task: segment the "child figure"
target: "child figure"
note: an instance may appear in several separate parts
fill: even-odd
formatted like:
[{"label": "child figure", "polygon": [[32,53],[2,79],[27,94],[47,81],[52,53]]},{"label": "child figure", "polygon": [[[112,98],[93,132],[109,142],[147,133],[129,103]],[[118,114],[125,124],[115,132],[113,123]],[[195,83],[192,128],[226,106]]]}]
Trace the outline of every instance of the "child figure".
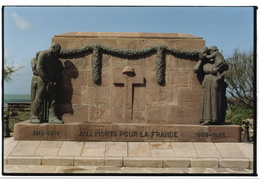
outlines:
[{"label": "child figure", "polygon": [[210,54],[205,56],[207,59],[212,60],[210,59],[214,60],[214,65],[213,63],[214,67],[213,70],[216,74],[218,76],[217,81],[221,80],[224,76],[225,73],[224,72],[228,70],[228,66],[224,59],[223,55],[221,54],[216,46],[212,46],[209,48],[209,52]]}]

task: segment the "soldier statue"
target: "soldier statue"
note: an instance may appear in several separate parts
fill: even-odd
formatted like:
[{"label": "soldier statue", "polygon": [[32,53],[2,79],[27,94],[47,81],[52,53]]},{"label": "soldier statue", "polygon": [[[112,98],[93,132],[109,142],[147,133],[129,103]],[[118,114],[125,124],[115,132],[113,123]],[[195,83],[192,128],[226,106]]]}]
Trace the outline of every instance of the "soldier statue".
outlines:
[{"label": "soldier statue", "polygon": [[31,116],[30,123],[38,124],[47,121],[53,124],[61,124],[64,122],[58,119],[56,112],[56,105],[57,101],[56,94],[56,89],[57,83],[61,75],[63,68],[62,64],[58,58],[61,48],[60,44],[54,42],[48,50],[41,51],[36,54],[36,58],[33,58],[31,62],[33,73],[31,88]]}]

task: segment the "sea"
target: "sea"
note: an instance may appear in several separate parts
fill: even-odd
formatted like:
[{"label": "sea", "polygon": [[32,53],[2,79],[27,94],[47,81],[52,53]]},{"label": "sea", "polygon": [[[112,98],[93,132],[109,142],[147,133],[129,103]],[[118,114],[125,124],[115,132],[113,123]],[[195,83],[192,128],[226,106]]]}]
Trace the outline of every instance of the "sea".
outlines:
[{"label": "sea", "polygon": [[5,106],[6,108],[8,104],[6,103],[13,102],[30,102],[30,94],[4,94],[3,99],[4,108]]}]

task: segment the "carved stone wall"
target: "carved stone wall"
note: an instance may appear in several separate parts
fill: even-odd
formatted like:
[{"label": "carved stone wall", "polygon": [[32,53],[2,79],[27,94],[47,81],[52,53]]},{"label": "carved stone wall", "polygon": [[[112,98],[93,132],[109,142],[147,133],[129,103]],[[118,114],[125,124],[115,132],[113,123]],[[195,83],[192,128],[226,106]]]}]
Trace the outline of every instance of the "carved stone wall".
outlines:
[{"label": "carved stone wall", "polygon": [[[72,122],[97,123],[110,123],[114,124],[119,123],[164,124],[199,124],[201,96],[201,84],[197,75],[193,72],[193,68],[196,64],[197,59],[196,52],[205,46],[205,42],[202,38],[190,35],[177,33],[104,33],[74,32],[54,36],[52,40],[54,42],[60,43],[64,57],[60,59],[64,66],[64,71],[59,86],[59,93],[58,112],[60,116],[65,123]],[[98,48],[81,53],[77,56],[65,57],[66,49],[80,49],[98,44],[106,47],[127,50],[137,50],[161,46],[163,52],[153,51],[144,55],[140,55],[132,57],[122,56],[118,56],[112,53],[100,52]],[[93,81],[95,65],[93,67],[93,60],[96,56],[101,60],[101,67],[100,82]],[[163,80],[162,84],[158,78],[158,58],[164,58]],[[125,66],[131,66],[135,72],[135,77],[128,77],[122,73]],[[181,51],[172,52],[178,49]],[[191,52],[186,54],[182,52]]]}]

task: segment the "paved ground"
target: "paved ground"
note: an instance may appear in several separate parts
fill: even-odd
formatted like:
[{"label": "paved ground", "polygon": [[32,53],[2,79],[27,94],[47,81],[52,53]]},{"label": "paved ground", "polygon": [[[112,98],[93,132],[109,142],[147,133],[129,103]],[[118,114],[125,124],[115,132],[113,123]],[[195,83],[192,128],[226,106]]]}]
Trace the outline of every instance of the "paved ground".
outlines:
[{"label": "paved ground", "polygon": [[109,175],[124,174],[139,174],[148,175],[153,174],[151,175],[159,174],[157,175],[164,174],[174,175],[193,174],[221,174],[225,175],[229,174],[252,174],[253,170],[248,169],[232,168],[156,168],[124,167],[102,166],[56,166],[24,165],[5,165],[5,173],[9,173],[15,175],[15,173],[40,173],[44,174],[49,173],[61,174],[66,173],[73,175],[90,174]]},{"label": "paved ground", "polygon": [[253,143],[229,143],[171,142],[86,142],[64,141],[16,141],[12,138],[8,138],[4,140],[4,172],[9,173],[84,173],[150,173],[159,173],[175,174],[184,173],[199,174],[203,173],[212,174],[219,173],[232,174],[253,174]]}]

